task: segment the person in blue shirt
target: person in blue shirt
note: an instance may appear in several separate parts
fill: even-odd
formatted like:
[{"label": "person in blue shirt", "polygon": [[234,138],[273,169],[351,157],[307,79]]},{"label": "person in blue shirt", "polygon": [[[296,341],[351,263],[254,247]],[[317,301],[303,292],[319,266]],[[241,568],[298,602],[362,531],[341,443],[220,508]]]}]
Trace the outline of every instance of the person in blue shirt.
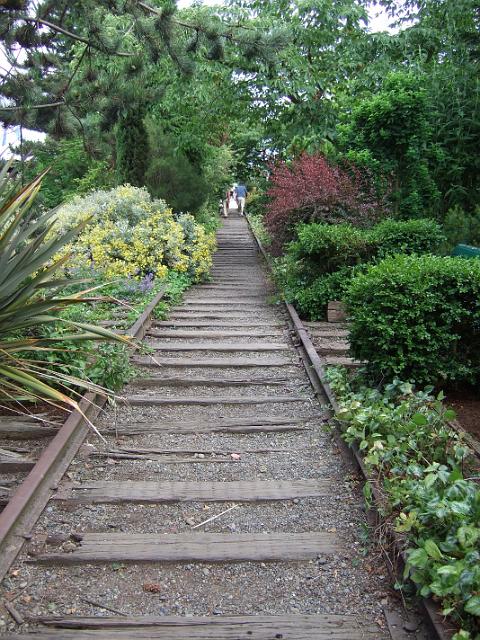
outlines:
[{"label": "person in blue shirt", "polygon": [[240,215],[244,215],[245,211],[245,203],[248,192],[246,186],[241,183],[236,186],[235,191],[235,195]]}]

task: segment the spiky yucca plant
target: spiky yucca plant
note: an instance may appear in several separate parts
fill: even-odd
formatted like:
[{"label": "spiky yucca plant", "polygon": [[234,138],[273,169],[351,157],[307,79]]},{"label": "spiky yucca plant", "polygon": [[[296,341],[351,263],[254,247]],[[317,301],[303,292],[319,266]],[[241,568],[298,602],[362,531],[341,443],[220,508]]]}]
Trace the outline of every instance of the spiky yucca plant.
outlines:
[{"label": "spiky yucca plant", "polygon": [[59,236],[50,234],[54,211],[44,212],[32,211],[32,205],[39,190],[44,173],[21,189],[9,176],[9,165],[5,165],[0,173],[0,404],[22,403],[26,401],[44,401],[63,407],[79,408],[76,399],[83,390],[105,391],[87,381],[63,373],[56,366],[51,354],[58,350],[58,339],[42,335],[42,327],[59,323],[69,327],[70,335],[63,335],[61,339],[70,341],[99,340],[113,340],[128,342],[127,338],[115,334],[105,329],[59,318],[59,311],[70,305],[85,302],[86,290],[72,296],[65,296],[61,294],[66,287],[83,281],[58,278],[62,266],[68,258],[68,253],[60,258],[55,258],[62,250],[83,229],[81,225]]}]

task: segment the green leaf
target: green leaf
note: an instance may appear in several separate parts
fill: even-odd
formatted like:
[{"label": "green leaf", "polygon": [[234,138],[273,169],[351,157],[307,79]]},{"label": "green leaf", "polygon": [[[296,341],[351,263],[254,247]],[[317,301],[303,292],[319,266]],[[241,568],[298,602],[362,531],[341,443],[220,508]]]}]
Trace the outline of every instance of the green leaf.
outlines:
[{"label": "green leaf", "polygon": [[412,551],[408,552],[408,565],[419,568],[423,568],[427,565],[429,561],[429,557],[425,549],[419,548]]},{"label": "green leaf", "polygon": [[480,596],[472,596],[466,603],[464,607],[464,608],[466,612],[476,616],[480,616]]},{"label": "green leaf", "polygon": [[426,476],[424,480],[425,485],[427,488],[431,488],[435,483],[437,479],[437,474],[431,473]]},{"label": "green leaf", "polygon": [[428,555],[432,558],[436,560],[440,560],[444,557],[440,550],[438,546],[432,539],[428,539],[424,544],[424,548]]},{"label": "green leaf", "polygon": [[419,413],[415,413],[411,418],[412,422],[418,426],[423,426],[429,423],[427,419],[423,414]]},{"label": "green leaf", "polygon": [[448,409],[444,412],[443,416],[445,420],[450,421],[455,419],[457,414],[456,413],[453,409]]}]

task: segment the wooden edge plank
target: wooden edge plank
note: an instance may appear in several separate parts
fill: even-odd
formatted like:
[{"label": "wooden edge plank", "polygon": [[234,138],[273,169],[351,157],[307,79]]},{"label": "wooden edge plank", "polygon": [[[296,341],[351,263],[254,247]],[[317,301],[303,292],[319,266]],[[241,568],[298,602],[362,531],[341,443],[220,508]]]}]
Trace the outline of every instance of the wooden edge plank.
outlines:
[{"label": "wooden edge plank", "polygon": [[280,533],[276,532],[249,534],[189,533],[174,534],[86,533],[77,549],[69,553],[44,553],[32,559],[32,563],[68,565],[92,563],[128,562],[132,563],[155,562],[159,563],[182,562],[282,562],[311,560],[321,554],[334,554],[340,551],[342,546],[339,538],[327,532],[291,533]]},{"label": "wooden edge plank", "polygon": [[279,404],[299,402],[311,402],[310,397],[298,396],[259,396],[237,397],[220,396],[206,397],[168,397],[160,398],[157,396],[128,396],[121,401],[125,404],[133,406],[151,406],[174,405],[186,405],[207,406],[221,404],[239,405],[268,404]]},{"label": "wooden edge plank", "polygon": [[[133,616],[129,617],[115,616],[102,617],[93,616],[79,617],[31,616],[26,619],[30,622],[51,627],[78,629],[118,629],[135,627],[139,628],[158,627],[162,628],[203,627],[213,628],[227,625],[241,628],[247,626],[273,626],[277,629],[288,627],[297,628],[306,625],[313,629],[324,628],[337,628],[354,630],[358,628],[358,617],[351,615],[327,614],[299,615],[218,616],[204,617],[147,616]],[[372,625],[371,630],[378,633],[378,629]]]},{"label": "wooden edge plank", "polygon": [[227,482],[141,481],[108,481],[88,482],[78,486],[67,485],[54,496],[54,500],[82,503],[116,503],[120,502],[153,503],[198,501],[205,502],[255,502],[289,500],[297,498],[311,498],[331,495],[331,480],[300,480],[296,481],[243,481]]}]

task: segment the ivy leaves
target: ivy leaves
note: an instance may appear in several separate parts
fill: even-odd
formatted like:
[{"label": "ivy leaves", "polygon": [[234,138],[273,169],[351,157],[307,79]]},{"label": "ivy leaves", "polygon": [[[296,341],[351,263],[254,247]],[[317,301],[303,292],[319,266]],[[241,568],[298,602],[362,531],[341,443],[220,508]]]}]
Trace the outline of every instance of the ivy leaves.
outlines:
[{"label": "ivy leaves", "polygon": [[[465,479],[462,472],[468,457],[468,450],[458,436],[448,426],[447,421],[454,417],[454,412],[443,407],[443,394],[433,398],[430,391],[416,391],[411,384],[396,380],[382,390],[365,387],[353,387],[343,370],[329,369],[329,380],[341,405],[336,417],[343,429],[343,437],[349,443],[356,443],[363,452],[364,460],[374,477],[378,478],[385,500],[382,507],[397,531],[406,537],[407,557],[404,576],[416,583],[420,594],[426,597],[432,595],[441,598],[445,615],[454,615],[462,624],[463,630],[456,635],[456,640],[470,640],[470,632],[479,628],[475,619],[480,613],[480,490],[475,482]],[[365,494],[367,499],[371,499],[371,492],[368,488]]]}]

